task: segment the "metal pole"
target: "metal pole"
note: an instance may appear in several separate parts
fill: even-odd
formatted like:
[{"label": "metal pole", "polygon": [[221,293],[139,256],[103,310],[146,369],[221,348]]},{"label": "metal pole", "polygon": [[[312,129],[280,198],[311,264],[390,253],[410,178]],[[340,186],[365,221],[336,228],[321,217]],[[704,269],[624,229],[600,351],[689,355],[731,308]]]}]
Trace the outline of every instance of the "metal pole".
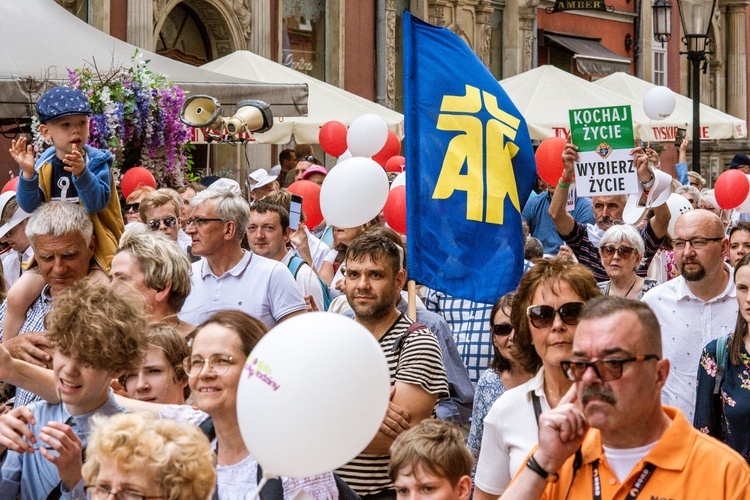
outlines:
[{"label": "metal pole", "polygon": [[701,136],[700,115],[700,64],[705,56],[700,52],[689,52],[688,57],[692,64],[693,109],[692,144],[692,170],[701,175],[700,154],[700,140]]}]

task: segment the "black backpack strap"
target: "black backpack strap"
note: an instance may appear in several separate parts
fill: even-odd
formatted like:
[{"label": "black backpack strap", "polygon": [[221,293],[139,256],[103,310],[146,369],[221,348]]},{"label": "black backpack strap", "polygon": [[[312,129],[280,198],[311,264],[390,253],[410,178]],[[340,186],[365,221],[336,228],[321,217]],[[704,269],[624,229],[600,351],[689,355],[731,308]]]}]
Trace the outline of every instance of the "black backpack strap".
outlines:
[{"label": "black backpack strap", "polygon": [[[284,496],[283,486],[280,478],[274,478],[268,479],[263,488],[259,493],[258,497],[262,500],[283,500]],[[259,485],[263,477],[263,472],[259,463],[257,469],[257,476],[256,480]]]},{"label": "black backpack strap", "polygon": [[200,430],[205,434],[210,442],[216,438],[216,434],[213,422],[211,416],[205,420],[199,425]]},{"label": "black backpack strap", "polygon": [[414,322],[409,325],[406,332],[396,339],[394,343],[392,348],[392,352],[400,351],[406,338],[411,334],[422,329],[428,328],[423,324],[418,322]]}]

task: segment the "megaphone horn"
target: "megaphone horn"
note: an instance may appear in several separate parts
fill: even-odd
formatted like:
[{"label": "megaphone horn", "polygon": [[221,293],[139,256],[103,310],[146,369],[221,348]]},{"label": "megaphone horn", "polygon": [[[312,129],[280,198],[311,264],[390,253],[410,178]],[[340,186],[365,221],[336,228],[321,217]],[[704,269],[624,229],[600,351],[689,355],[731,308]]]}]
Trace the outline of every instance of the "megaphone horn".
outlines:
[{"label": "megaphone horn", "polygon": [[230,134],[235,135],[245,131],[262,133],[270,129],[273,125],[273,116],[271,110],[270,105],[263,101],[255,100],[242,100],[237,105],[237,111],[234,116],[226,120],[226,129]]},{"label": "megaphone horn", "polygon": [[222,128],[224,120],[221,116],[222,107],[218,100],[211,96],[205,95],[194,95],[187,98],[182,105],[179,118],[185,124],[192,127],[201,128],[206,127],[217,130]]}]

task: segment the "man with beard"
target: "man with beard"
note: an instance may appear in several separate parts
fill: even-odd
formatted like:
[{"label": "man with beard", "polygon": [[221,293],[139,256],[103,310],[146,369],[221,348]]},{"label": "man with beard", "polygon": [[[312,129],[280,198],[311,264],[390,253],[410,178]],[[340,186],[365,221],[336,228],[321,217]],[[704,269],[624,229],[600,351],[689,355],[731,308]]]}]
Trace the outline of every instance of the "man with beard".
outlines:
[{"label": "man with beard", "polygon": [[665,403],[680,408],[692,423],[696,396],[696,376],[703,347],[710,341],[734,331],[738,310],[731,267],[724,260],[730,248],[720,218],[707,210],[693,210],[679,216],[675,224],[673,244],[676,264],[680,270],[681,276],[656,287],[645,294],[642,300],[652,308],[660,323],[665,356],[671,361],[670,377],[663,390]]},{"label": "man with beard", "polygon": [[433,414],[438,400],[448,396],[448,387],[439,344],[434,334],[423,325],[413,322],[395,307],[406,278],[401,248],[385,236],[366,232],[356,238],[347,249],[345,264],[345,287],[347,299],[355,314],[355,319],[370,331],[381,346],[389,366],[391,388],[391,401],[380,430],[361,454],[336,471],[362,498],[396,498],[394,487],[388,476],[389,448],[398,435]]},{"label": "man with beard", "polygon": [[[572,250],[579,262],[589,268],[598,282],[610,280],[602,264],[598,248],[599,240],[604,232],[614,224],[623,224],[622,217],[627,199],[625,195],[613,196],[601,196],[593,197],[593,210],[597,225],[578,223],[565,208],[570,185],[575,180],[574,165],[578,159],[577,146],[568,142],[562,156],[564,167],[563,172],[550,204],[549,213],[560,236]],[[642,263],[636,271],[637,276],[646,277],[650,263],[666,236],[670,218],[670,213],[666,203],[654,208],[654,216],[648,220],[640,232],[645,244],[645,250]],[[654,185],[654,175],[649,164],[649,157],[639,147],[632,151],[639,179],[646,191]]]},{"label": "man with beard", "polygon": [[557,499],[597,498],[601,499],[628,498],[674,499],[679,498],[750,498],[750,468],[741,456],[727,446],[693,428],[679,409],[661,405],[661,389],[671,376],[669,356],[662,356],[662,338],[656,318],[648,306],[636,301],[610,296],[596,299],[587,304],[580,318],[573,344],[572,360],[561,362],[562,369],[575,384],[557,407],[539,417],[539,444],[503,495],[503,500],[540,498]]}]

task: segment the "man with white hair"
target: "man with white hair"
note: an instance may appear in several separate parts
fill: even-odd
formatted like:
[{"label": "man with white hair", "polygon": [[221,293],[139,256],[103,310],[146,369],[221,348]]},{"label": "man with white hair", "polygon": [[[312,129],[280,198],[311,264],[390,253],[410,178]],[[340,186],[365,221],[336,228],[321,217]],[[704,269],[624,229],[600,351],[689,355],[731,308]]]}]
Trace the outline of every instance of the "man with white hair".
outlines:
[{"label": "man with white hair", "polygon": [[9,245],[11,250],[4,255],[2,259],[3,271],[7,289],[11,287],[20,277],[22,270],[22,263],[30,260],[33,255],[33,251],[30,242],[25,233],[26,224],[30,215],[19,207],[16,200],[14,191],[8,191],[0,196],[0,241]]},{"label": "man with white hair", "polygon": [[262,321],[270,328],[290,317],[306,311],[306,304],[292,275],[281,262],[273,261],[242,248],[241,243],[248,227],[250,216],[248,204],[242,198],[227,191],[210,189],[199,193],[191,200],[186,225],[186,233],[192,238],[192,254],[204,258],[192,265],[191,291],[179,316],[180,320],[198,325],[215,312],[226,309],[240,309]]}]

